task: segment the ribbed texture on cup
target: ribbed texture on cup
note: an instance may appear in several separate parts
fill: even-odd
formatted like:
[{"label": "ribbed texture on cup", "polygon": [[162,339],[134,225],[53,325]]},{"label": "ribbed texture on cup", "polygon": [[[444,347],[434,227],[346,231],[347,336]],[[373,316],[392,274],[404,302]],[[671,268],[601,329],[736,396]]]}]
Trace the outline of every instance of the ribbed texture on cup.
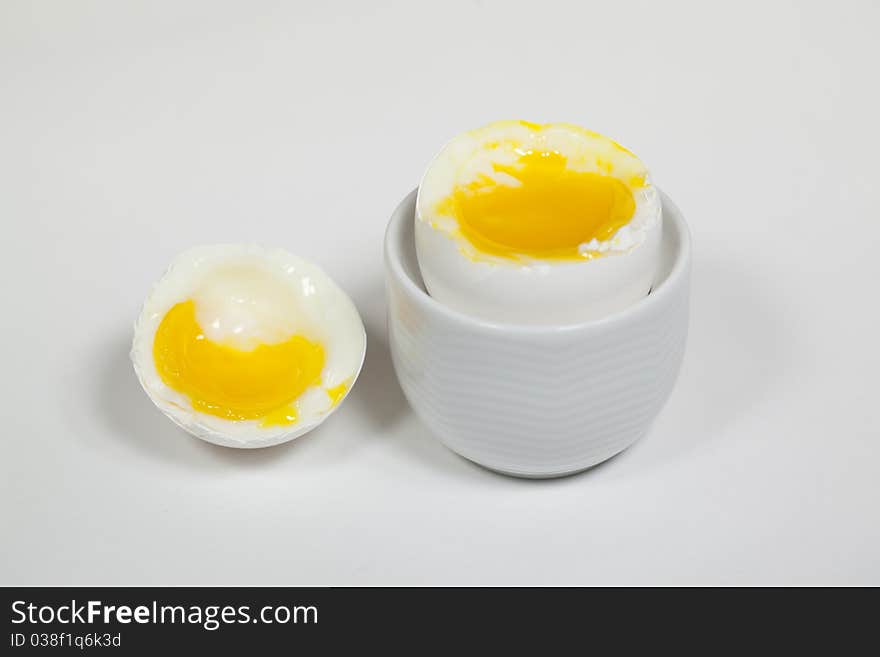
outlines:
[{"label": "ribbed texture on cup", "polygon": [[598,464],[630,446],[646,432],[672,391],[685,348],[688,319],[689,279],[687,274],[665,282],[663,297],[644,304],[637,313],[625,313],[607,322],[601,321],[558,331],[509,331],[469,325],[459,317],[440,312],[417,296],[425,293],[389,274],[387,283],[389,340],[393,362],[403,391],[418,416],[437,437],[453,451],[488,468],[519,476],[546,477],[576,472]]}]

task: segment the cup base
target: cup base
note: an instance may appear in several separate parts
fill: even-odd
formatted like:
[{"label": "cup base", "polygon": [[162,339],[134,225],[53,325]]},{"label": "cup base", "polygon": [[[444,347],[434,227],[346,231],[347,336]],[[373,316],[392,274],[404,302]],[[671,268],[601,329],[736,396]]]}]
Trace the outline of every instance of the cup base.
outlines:
[{"label": "cup base", "polygon": [[457,453],[455,453],[459,456],[483,469],[498,475],[528,480],[541,480],[556,479],[570,477],[591,471],[611,461],[623,453],[638,441],[638,437],[632,444],[616,451],[596,462],[586,466],[573,469],[556,472],[542,473],[534,473],[518,471],[512,471],[496,468],[486,465]]}]

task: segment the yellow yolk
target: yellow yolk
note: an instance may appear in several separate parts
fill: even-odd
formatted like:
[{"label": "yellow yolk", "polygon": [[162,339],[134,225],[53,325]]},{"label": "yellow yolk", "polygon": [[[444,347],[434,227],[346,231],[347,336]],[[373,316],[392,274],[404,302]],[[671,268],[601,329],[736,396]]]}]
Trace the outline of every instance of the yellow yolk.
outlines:
[{"label": "yellow yolk", "polygon": [[350,379],[349,379],[333,387],[325,389],[331,400],[333,406],[337,405],[347,391],[350,385]]},{"label": "yellow yolk", "polygon": [[440,203],[438,213],[452,215],[457,219],[459,231],[479,252],[513,259],[522,256],[542,259],[583,260],[597,254],[579,251],[579,246],[594,239],[604,241],[629,222],[635,212],[635,201],[629,187],[615,177],[592,172],[579,172],[568,168],[566,158],[559,153],[527,151],[512,165],[493,164],[495,171],[512,176],[518,184],[510,186],[484,175],[471,183],[455,186],[452,194]]},{"label": "yellow yolk", "polygon": [[167,312],[156,331],[153,347],[153,356],[158,374],[166,385],[188,397],[195,410],[230,420],[248,420],[261,419],[264,426],[294,424],[297,419],[295,400],[309,387],[319,382],[326,357],[322,346],[298,335],[276,344],[262,344],[249,351],[243,351],[230,346],[213,342],[206,337],[196,319],[194,302],[190,300],[175,305]]}]

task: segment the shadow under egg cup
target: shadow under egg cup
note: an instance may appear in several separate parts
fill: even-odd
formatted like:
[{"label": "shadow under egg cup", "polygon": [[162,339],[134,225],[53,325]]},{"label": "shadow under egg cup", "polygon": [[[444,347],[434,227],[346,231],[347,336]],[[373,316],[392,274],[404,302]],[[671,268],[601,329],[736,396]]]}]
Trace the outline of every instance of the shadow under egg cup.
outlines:
[{"label": "shadow under egg cup", "polygon": [[388,333],[392,359],[403,393],[423,423],[452,451],[487,468],[513,476],[540,478],[562,476],[588,469],[624,450],[645,434],[672,392],[684,353],[688,327],[691,248],[688,228],[679,210],[662,192],[663,214],[661,261],[652,292],[626,309],[603,318],[576,324],[529,326],[495,323],[468,316],[442,305],[427,294],[420,275],[414,244],[414,212],[417,193],[413,190],[393,213],[385,235],[385,272],[388,303]]}]

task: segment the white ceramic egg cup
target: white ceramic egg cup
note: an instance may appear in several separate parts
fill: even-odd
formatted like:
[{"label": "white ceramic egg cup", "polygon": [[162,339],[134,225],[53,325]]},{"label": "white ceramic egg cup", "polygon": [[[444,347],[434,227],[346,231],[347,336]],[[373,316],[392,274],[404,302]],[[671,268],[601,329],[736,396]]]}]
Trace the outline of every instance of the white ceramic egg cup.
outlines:
[{"label": "white ceramic egg cup", "polygon": [[592,467],[623,451],[646,433],[672,391],[684,353],[688,326],[691,249],[688,228],[678,208],[662,193],[663,208],[662,260],[651,294],[621,312],[579,324],[538,326],[504,325],[473,318],[442,305],[427,294],[420,275],[414,244],[414,215],[416,194],[413,190],[393,213],[385,237],[385,272],[388,303],[388,335],[394,367],[405,396],[423,423],[451,450],[487,468],[512,476],[542,478],[570,475]]}]

